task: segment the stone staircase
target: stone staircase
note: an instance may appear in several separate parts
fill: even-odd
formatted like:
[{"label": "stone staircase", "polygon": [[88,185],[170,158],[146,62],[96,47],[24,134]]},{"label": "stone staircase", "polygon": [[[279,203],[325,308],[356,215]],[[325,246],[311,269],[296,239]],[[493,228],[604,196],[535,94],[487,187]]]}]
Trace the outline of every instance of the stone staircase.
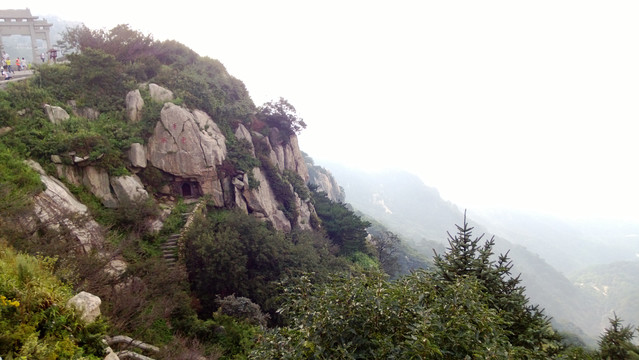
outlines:
[{"label": "stone staircase", "polygon": [[169,237],[160,247],[162,251],[162,255],[165,261],[169,267],[174,267],[178,260],[178,244],[181,234],[173,234],[169,236]]},{"label": "stone staircase", "polygon": [[174,267],[177,265],[180,258],[180,251],[181,247],[180,245],[182,238],[189,228],[197,214],[200,214],[205,205],[205,200],[200,200],[192,209],[190,212],[182,213],[181,215],[185,224],[178,233],[171,234],[164,243],[160,245],[160,250],[161,248],[163,258],[169,267]]}]

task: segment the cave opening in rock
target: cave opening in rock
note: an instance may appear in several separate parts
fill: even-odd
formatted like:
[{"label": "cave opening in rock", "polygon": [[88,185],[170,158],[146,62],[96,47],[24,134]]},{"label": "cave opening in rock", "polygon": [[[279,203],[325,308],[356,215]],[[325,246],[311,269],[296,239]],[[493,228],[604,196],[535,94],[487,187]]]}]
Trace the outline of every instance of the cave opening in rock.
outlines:
[{"label": "cave opening in rock", "polygon": [[186,198],[187,197],[192,197],[194,194],[191,183],[185,182],[184,182],[181,187],[182,196]]}]

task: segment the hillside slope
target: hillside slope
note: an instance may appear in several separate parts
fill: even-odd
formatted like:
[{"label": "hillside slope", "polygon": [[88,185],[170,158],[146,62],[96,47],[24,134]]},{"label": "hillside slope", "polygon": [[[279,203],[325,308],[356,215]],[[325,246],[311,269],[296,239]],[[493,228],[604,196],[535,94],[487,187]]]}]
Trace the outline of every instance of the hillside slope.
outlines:
[{"label": "hillside slope", "polygon": [[[455,225],[463,219],[463,212],[453,204],[442,199],[436,189],[426,186],[418,177],[406,172],[365,173],[335,164],[325,164],[340,184],[345,189],[346,201],[359,211],[375,219],[404,238],[416,249],[428,256],[433,255],[433,249],[441,253],[446,246],[447,232],[455,233]],[[576,333],[592,345],[605,324],[606,319],[596,296],[585,292],[575,285],[538,255],[515,243],[516,239],[497,237],[495,249],[502,254],[509,251],[515,275],[521,273],[523,283],[532,302],[546,308],[547,314],[553,317],[558,328]],[[474,214],[469,212],[468,216],[477,236],[486,233],[485,238],[492,236],[481,223],[475,220]]]}]

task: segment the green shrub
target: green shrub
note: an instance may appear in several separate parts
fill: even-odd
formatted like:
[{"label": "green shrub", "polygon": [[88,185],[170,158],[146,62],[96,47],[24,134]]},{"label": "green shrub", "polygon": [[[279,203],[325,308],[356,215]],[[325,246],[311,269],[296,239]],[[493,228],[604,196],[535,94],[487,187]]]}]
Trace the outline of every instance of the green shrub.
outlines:
[{"label": "green shrub", "polygon": [[40,176],[33,170],[29,166],[24,163],[20,156],[0,143],[0,215],[7,217],[15,215],[28,208],[31,203],[32,196],[44,190],[44,186],[40,180]]},{"label": "green shrub", "polygon": [[286,169],[283,173],[284,178],[292,185],[294,190],[302,200],[309,200],[311,196],[309,188],[306,185],[304,181],[301,176],[297,173],[293,171]]},{"label": "green shrub", "polygon": [[64,306],[71,296],[71,289],[52,275],[53,258],[39,258],[17,253],[5,243],[0,243],[0,353],[9,357],[36,359],[75,358],[98,359],[104,356],[104,346],[101,341],[106,331],[105,323],[101,321],[88,325],[81,321],[75,311]]}]

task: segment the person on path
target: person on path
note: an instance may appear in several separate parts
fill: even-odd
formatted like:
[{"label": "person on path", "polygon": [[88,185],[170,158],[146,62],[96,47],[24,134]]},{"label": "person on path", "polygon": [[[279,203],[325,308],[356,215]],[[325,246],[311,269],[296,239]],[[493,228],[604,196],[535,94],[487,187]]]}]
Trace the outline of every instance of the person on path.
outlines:
[{"label": "person on path", "polygon": [[41,53],[40,57],[43,64],[45,61],[45,56],[46,58],[44,51],[43,53]]},{"label": "person on path", "polygon": [[21,69],[21,64],[20,59],[21,58],[17,57],[15,62],[16,68],[19,72]]},{"label": "person on path", "polygon": [[10,74],[7,70],[3,69],[2,70],[2,77],[4,80],[8,80],[12,78]]}]

